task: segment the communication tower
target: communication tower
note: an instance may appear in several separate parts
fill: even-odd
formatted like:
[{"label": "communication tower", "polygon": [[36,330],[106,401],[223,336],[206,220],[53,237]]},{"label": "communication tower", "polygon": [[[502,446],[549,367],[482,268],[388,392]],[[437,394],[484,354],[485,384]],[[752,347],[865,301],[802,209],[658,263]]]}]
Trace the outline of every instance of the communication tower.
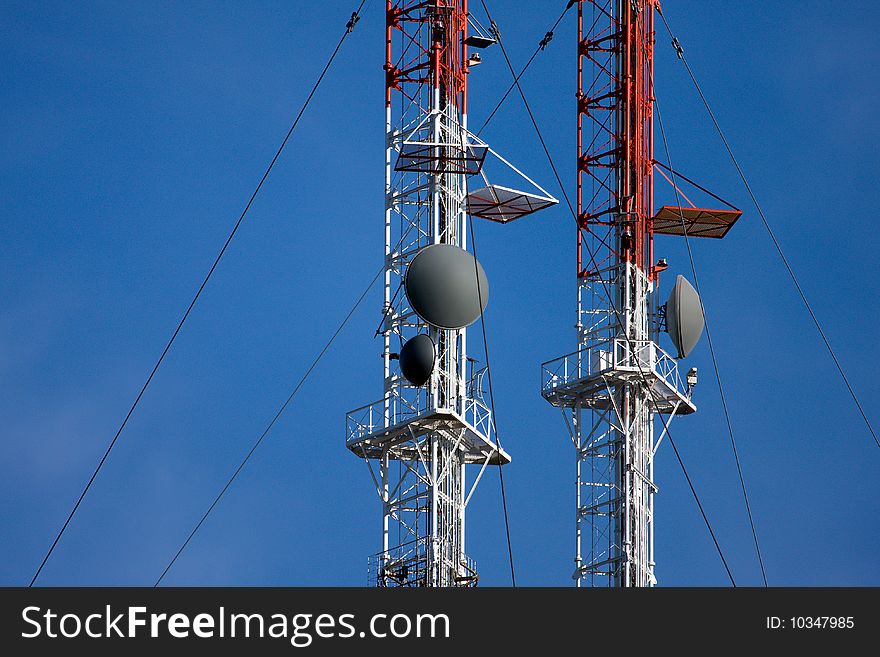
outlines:
[{"label": "communication tower", "polygon": [[[723,237],[742,213],[733,208],[722,210],[664,205],[655,214],[653,177],[658,165],[653,155],[653,81],[654,11],[661,11],[657,0],[578,0],[577,185],[577,351],[542,365],[542,396],[563,411],[576,452],[576,546],[574,578],[578,586],[640,587],[654,585],[654,457],[666,430],[655,438],[655,415],[665,415],[664,428],[673,417],[697,411],[691,398],[695,369],[683,382],[676,359],[687,355],[703,329],[702,305],[693,288],[679,276],[666,305],[658,303],[659,274],[667,268],[666,261],[654,259],[654,234]],[[674,358],[659,346],[659,333],[666,327],[678,352]]]},{"label": "communication tower", "polygon": [[[383,318],[378,332],[383,335],[384,397],[346,415],[346,446],[366,462],[382,505],[382,550],[371,558],[370,584],[381,586],[475,586],[478,580],[475,564],[465,552],[465,509],[488,466],[509,464],[511,458],[497,443],[493,416],[482,391],[485,370],[468,357],[467,326],[480,318],[489,294],[484,271],[468,251],[469,219],[474,216],[504,224],[558,202],[467,130],[468,102],[467,81],[471,68],[482,61],[478,51],[496,42],[468,12],[467,0],[388,0],[386,7],[386,36],[385,265]],[[490,184],[483,169],[488,154],[536,189],[536,193]],[[485,185],[471,191],[469,181],[481,178]],[[473,465],[473,481],[465,476]]]}]

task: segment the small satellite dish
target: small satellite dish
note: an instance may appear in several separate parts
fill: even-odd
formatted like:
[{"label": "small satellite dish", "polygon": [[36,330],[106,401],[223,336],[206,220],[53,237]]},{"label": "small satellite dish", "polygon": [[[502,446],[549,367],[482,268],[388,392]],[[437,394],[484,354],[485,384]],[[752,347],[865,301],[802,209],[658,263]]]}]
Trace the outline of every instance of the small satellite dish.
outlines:
[{"label": "small satellite dish", "polygon": [[677,351],[677,358],[683,358],[689,355],[697,343],[703,331],[705,323],[700,297],[691,284],[683,276],[678,275],[669,296],[666,306],[666,315],[667,331]]},{"label": "small satellite dish", "polygon": [[410,383],[416,386],[423,386],[430,378],[434,368],[436,352],[434,341],[426,334],[419,334],[408,340],[401,349],[399,358],[400,368],[403,375]]},{"label": "small satellite dish", "polygon": [[406,273],[404,285],[411,308],[425,321],[435,326],[446,329],[461,329],[473,323],[480,317],[488,302],[488,283],[485,272],[473,255],[456,246],[447,244],[434,244],[423,248],[412,260]]}]

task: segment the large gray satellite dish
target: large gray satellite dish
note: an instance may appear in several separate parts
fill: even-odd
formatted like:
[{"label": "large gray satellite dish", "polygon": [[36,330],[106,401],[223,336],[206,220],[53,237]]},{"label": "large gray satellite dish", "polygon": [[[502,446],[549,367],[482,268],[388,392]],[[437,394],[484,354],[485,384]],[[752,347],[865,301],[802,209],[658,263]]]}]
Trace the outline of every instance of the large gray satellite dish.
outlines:
[{"label": "large gray satellite dish", "polygon": [[488,301],[488,284],[485,272],[473,255],[455,245],[435,244],[423,248],[414,258],[408,268],[405,279],[405,289],[411,307],[422,319],[435,326],[446,329],[459,329],[474,323],[480,316]]},{"label": "large gray satellite dish", "polygon": [[434,341],[427,334],[419,334],[407,341],[401,349],[399,358],[401,374],[414,386],[423,386],[430,378],[434,367],[436,351]]},{"label": "large gray satellite dish", "polygon": [[667,330],[674,345],[677,350],[677,358],[683,358],[689,355],[697,343],[702,333],[705,323],[701,302],[698,294],[691,284],[682,276],[678,275],[670,294],[666,306],[666,314]]}]

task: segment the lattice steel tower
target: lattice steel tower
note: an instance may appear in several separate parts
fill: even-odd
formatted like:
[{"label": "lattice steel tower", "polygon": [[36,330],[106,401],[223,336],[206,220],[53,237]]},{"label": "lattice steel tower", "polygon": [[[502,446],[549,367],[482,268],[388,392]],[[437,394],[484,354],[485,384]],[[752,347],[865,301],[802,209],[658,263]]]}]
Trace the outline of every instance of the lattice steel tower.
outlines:
[{"label": "lattice steel tower", "polygon": [[[385,262],[383,323],[380,328],[384,344],[384,397],[346,415],[346,447],[366,461],[382,504],[382,547],[371,561],[371,583],[380,586],[474,586],[478,580],[475,566],[465,553],[465,509],[476,484],[489,464],[508,463],[510,457],[493,442],[493,421],[478,384],[482,378],[467,355],[467,329],[446,330],[429,325],[414,312],[401,288],[408,265],[420,250],[431,244],[446,244],[468,249],[467,177],[480,172],[488,147],[467,131],[468,21],[466,0],[410,0],[386,4],[386,47]],[[402,376],[399,364],[401,346],[419,332],[429,334],[436,347],[435,367],[426,386],[414,386]],[[479,470],[472,484],[465,477],[467,464],[476,464]]]},{"label": "lattice steel tower", "polygon": [[666,267],[665,260],[654,261],[654,234],[722,237],[741,213],[665,206],[654,215],[653,90],[654,11],[660,10],[657,0],[582,0],[578,1],[577,199],[577,351],[542,365],[542,394],[550,403],[561,408],[576,450],[576,566],[573,576],[579,586],[654,586],[654,455],[664,434],[655,439],[655,414],[666,415],[667,419],[697,410],[690,398],[692,380],[684,386],[675,360],[657,345],[666,309],[657,302],[659,275]]}]

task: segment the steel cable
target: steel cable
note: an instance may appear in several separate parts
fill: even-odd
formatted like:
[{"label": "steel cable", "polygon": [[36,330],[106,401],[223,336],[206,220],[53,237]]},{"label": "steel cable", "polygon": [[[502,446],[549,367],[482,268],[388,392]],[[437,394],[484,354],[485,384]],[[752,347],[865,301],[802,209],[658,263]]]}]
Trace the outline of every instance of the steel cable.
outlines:
[{"label": "steel cable", "polygon": [[158,586],[186,548],[211,513],[281,416],[296,396],[315,368],[354,314],[362,302],[384,271],[384,264],[373,278],[327,342],[318,354],[290,394],[280,407],[256,441],[217,495],[161,574],[154,584],[154,588]]},{"label": "steel cable", "polygon": [[360,18],[360,14],[367,0],[362,0],[358,8],[352,15],[346,26],[346,30],[337,44],[271,161],[205,277],[202,281],[196,293],[179,322],[126,415],[91,476],[28,585],[31,588],[35,583],[103,466],[174,342],[241,225],[263,185],[295,130],[344,42]]},{"label": "steel cable", "polygon": [[701,87],[688,63],[680,42],[673,33],[663,13],[658,11],[678,57],[682,62],[733,164],[743,183],[782,262],[794,285],[842,379],[876,445],[880,448],[880,441],[874,428],[867,416],[857,395],[846,374],[797,277],[784,252],[736,157]]}]

